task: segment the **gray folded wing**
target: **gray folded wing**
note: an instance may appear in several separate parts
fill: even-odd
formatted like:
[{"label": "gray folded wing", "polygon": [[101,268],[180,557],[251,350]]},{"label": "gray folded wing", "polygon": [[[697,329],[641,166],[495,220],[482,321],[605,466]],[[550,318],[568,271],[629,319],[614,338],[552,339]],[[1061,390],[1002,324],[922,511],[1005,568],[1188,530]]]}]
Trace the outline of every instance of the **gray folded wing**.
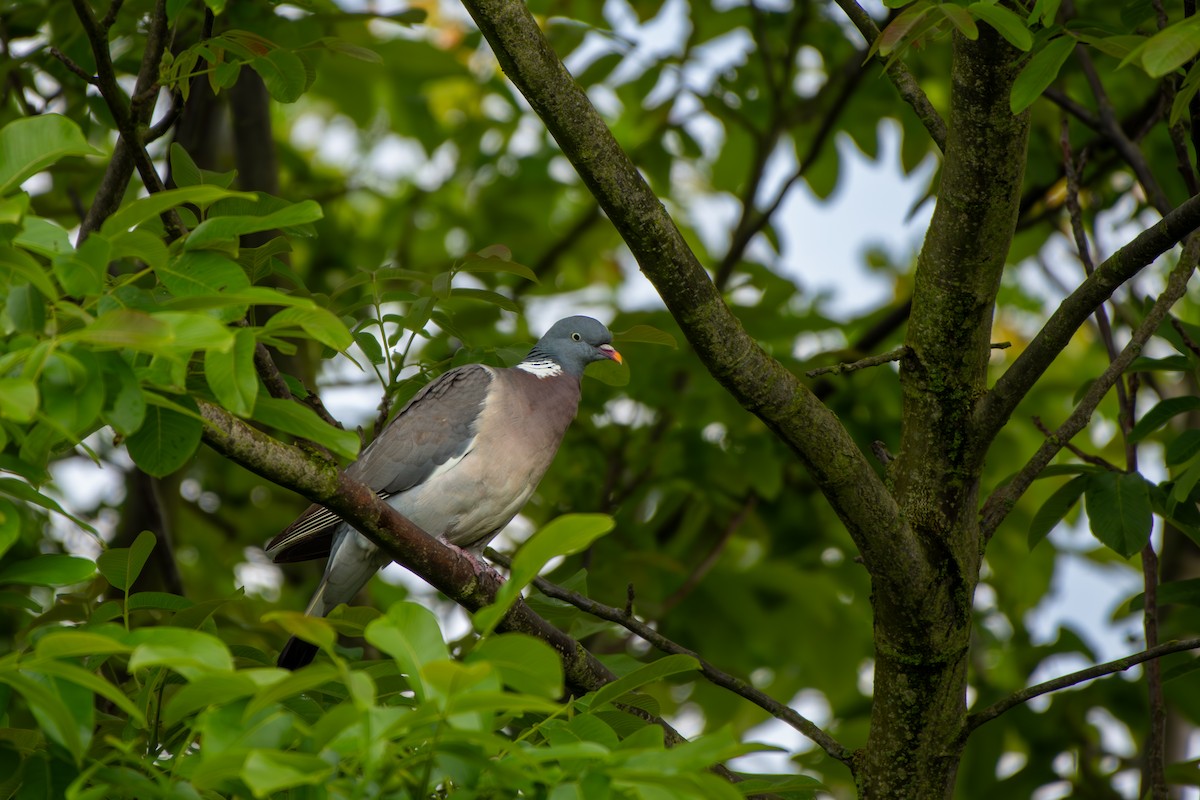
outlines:
[{"label": "gray folded wing", "polygon": [[[385,498],[406,491],[427,481],[469,452],[476,437],[478,422],[495,374],[489,367],[473,363],[448,371],[421,389],[379,436],[346,471],[347,475],[361,481]],[[266,551],[276,563],[283,563],[319,558],[328,555],[334,531],[343,520],[329,510],[315,504],[267,544]]]}]

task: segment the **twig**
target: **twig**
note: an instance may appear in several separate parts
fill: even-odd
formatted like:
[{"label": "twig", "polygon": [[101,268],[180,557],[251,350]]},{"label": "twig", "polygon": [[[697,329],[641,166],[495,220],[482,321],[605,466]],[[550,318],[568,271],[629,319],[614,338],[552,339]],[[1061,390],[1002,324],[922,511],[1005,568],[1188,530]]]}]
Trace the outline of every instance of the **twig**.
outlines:
[{"label": "twig", "polygon": [[1200,356],[1200,344],[1193,340],[1187,331],[1176,317],[1172,315],[1170,318],[1170,323],[1181,339],[1186,348],[1199,358]]},{"label": "twig", "polygon": [[[532,583],[546,596],[566,602],[593,616],[618,624],[665,653],[687,655],[696,659],[700,666],[701,674],[712,683],[745,698],[795,729],[822,748],[831,757],[849,765],[852,755],[849,750],[817,725],[783,703],[762,692],[748,683],[717,668],[693,651],[665,637],[646,624],[627,614],[621,609],[605,605],[539,577]],[[489,547],[485,555],[503,566],[508,566],[509,560]]]},{"label": "twig", "polygon": [[[901,61],[896,60],[887,69],[887,74],[904,100],[912,107],[934,142],[943,153],[946,149],[947,125],[932,105],[913,75]],[[853,0],[836,0],[837,4],[861,33],[868,44],[874,43],[881,31],[867,12]]]},{"label": "twig", "polygon": [[[1090,454],[1068,441],[1064,447],[1082,461],[1115,472],[1124,472],[1119,467],[1102,457]],[[1049,437],[1053,435],[1052,431],[1047,427],[1039,416],[1035,415],[1031,418],[1035,426],[1044,436]]]},{"label": "twig", "polygon": [[663,601],[661,613],[664,616],[690,594],[717,562],[731,539],[757,504],[757,494],[750,493],[738,510],[723,528],[719,537],[702,560],[692,569],[683,583],[669,596]]},{"label": "twig", "polygon": [[910,353],[907,345],[902,346],[886,353],[867,357],[854,362],[837,364],[805,371],[806,376],[814,378],[820,375],[829,374],[839,375],[900,360]]},{"label": "twig", "polygon": [[1037,697],[1091,680],[1124,671],[1144,662],[1152,661],[1171,654],[1200,648],[1200,638],[1195,638],[1165,643],[1116,660],[1097,665],[1020,690],[981,711],[968,716],[963,733],[964,738],[980,726],[995,719],[1006,712]]},{"label": "twig", "polygon": [[1125,133],[1117,117],[1087,48],[1079,44],[1075,49],[1076,56],[1097,102],[1102,132],[1115,147],[1133,171],[1151,203],[1161,214],[1166,215],[1171,208],[1170,202],[1152,172],[1142,152]]},{"label": "twig", "polygon": [[56,47],[49,47],[49,53],[58,60],[70,71],[91,85],[99,85],[99,79],[94,75],[84,69],[72,59]]},{"label": "twig", "polygon": [[1060,90],[1054,87],[1049,87],[1043,92],[1043,96],[1082,122],[1088,127],[1097,132],[1101,131],[1101,119],[1089,109],[1074,100]]},{"label": "twig", "polygon": [[1169,277],[1167,286],[1120,354],[1094,382],[1068,418],[1042,445],[1030,460],[1009,483],[994,492],[984,505],[981,514],[981,532],[988,539],[1039,473],[1073,436],[1085,427],[1103,397],[1140,353],[1145,343],[1155,332],[1169,310],[1186,292],[1188,280],[1195,269],[1200,253],[1200,236],[1189,238],[1178,264]]},{"label": "twig", "polygon": [[147,130],[143,138],[144,144],[150,144],[169,132],[181,115],[183,110],[183,105],[179,93],[172,93],[172,106],[161,119]]},{"label": "twig", "polygon": [[[1148,736],[1144,744],[1144,754],[1141,796],[1150,796],[1156,800],[1167,800],[1168,794],[1165,773],[1166,729],[1166,713],[1160,661],[1152,660],[1146,667],[1146,679],[1150,713]],[[1150,649],[1158,645],[1158,611],[1157,592],[1159,580],[1159,561],[1152,542],[1148,541],[1141,553],[1144,587],[1143,627],[1146,646]]]}]

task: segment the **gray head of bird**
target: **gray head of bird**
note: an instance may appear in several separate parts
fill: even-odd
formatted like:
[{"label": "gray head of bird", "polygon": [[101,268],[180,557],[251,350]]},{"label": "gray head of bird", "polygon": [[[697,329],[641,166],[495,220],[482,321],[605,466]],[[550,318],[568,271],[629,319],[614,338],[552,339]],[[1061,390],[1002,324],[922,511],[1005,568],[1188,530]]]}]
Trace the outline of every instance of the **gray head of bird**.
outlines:
[{"label": "gray head of bird", "polygon": [[606,326],[594,319],[586,316],[571,316],[558,321],[543,335],[524,359],[525,364],[550,361],[562,367],[565,373],[576,376],[581,376],[587,364],[598,361],[609,360],[623,363],[622,357],[611,344],[612,335]]}]

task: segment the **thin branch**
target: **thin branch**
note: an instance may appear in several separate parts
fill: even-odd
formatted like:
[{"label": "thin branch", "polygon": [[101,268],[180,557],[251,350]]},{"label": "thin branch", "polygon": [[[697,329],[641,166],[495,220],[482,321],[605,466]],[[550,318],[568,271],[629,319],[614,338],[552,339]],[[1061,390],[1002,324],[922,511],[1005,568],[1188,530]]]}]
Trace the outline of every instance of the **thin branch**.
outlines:
[{"label": "thin branch", "polygon": [[979,404],[975,413],[974,447],[985,449],[1007,422],[1015,408],[1068,343],[1078,329],[1115,290],[1200,226],[1200,194],[1186,201],[1111,255],[1073,292],[1065,299],[1043,327]]},{"label": "thin branch", "polygon": [[718,561],[731,539],[757,504],[758,498],[756,494],[750,493],[724,527],[719,537],[704,557],[690,572],[682,584],[662,602],[661,616],[665,616],[698,586],[704,577]]},{"label": "thin branch", "polygon": [[1124,671],[1144,662],[1152,661],[1171,654],[1200,648],[1200,637],[1166,643],[1126,657],[1094,666],[1047,681],[1021,690],[993,704],[984,710],[968,716],[963,735],[965,737],[982,725],[995,719],[1006,712],[1037,697],[1077,685],[1087,681]]},{"label": "thin branch", "polygon": [[1009,483],[994,492],[984,505],[981,514],[981,531],[986,539],[991,536],[1032,482],[1058,452],[1080,431],[1086,426],[1099,403],[1141,351],[1147,340],[1154,334],[1172,306],[1185,294],[1188,282],[1200,257],[1200,235],[1189,239],[1178,264],[1169,277],[1167,286],[1120,354],[1094,382],[1068,418],[1042,445],[1030,460]]},{"label": "thin branch", "polygon": [[1087,48],[1078,44],[1075,49],[1076,56],[1095,97],[1098,106],[1102,132],[1115,147],[1133,171],[1151,203],[1162,214],[1166,215],[1171,208],[1170,203],[1160,185],[1154,176],[1144,155],[1134,142],[1126,134],[1116,116],[1115,110],[1109,98]]},{"label": "thin branch", "polygon": [[1172,315],[1170,318],[1170,323],[1175,331],[1180,336],[1183,343],[1188,350],[1198,357],[1200,357],[1200,344],[1193,340],[1178,318]]},{"label": "thin branch", "polygon": [[[943,153],[946,149],[947,127],[945,122],[934,108],[910,71],[901,61],[895,60],[887,69],[887,73],[901,96],[913,109],[934,142]],[[860,32],[868,44],[875,42],[881,32],[868,13],[853,0],[836,0],[837,4]]]},{"label": "thin branch", "polygon": [[[620,625],[664,653],[686,655],[695,658],[700,665],[701,674],[712,683],[743,697],[792,727],[822,748],[827,754],[841,762],[849,764],[853,754],[834,738],[814,723],[785,704],[765,694],[747,682],[717,668],[693,651],[669,639],[621,609],[603,604],[539,577],[534,579],[534,585],[546,596],[566,602],[594,616]],[[490,559],[507,566],[507,559],[490,549],[486,552]]]},{"label": "thin branch", "polygon": [[63,64],[68,70],[82,79],[90,85],[99,85],[99,80],[97,77],[86,70],[56,47],[49,47],[49,53]]},{"label": "thin branch", "polygon": [[902,346],[886,353],[870,356],[851,363],[841,363],[809,370],[805,373],[810,379],[821,375],[828,374],[839,375],[856,371],[862,369],[881,365],[903,359],[911,351],[907,345]]},{"label": "thin branch", "polygon": [[[1090,454],[1070,442],[1066,442],[1065,448],[1083,462],[1097,466],[1113,472],[1125,472],[1121,468],[1102,457]],[[1052,431],[1048,428],[1039,416],[1035,415],[1031,418],[1035,426],[1044,436],[1049,437],[1053,435]]]},{"label": "thin branch", "polygon": [[1057,88],[1051,87],[1043,91],[1043,96],[1082,122],[1089,128],[1098,132],[1102,131],[1100,118],[1089,109],[1074,100]]}]

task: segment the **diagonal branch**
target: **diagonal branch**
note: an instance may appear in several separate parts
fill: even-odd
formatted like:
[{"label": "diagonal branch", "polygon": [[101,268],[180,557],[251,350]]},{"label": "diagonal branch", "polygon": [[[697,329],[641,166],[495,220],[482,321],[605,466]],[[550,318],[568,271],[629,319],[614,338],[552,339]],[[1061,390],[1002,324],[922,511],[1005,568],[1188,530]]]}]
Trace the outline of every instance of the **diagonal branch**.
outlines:
[{"label": "diagonal branch", "polygon": [[901,521],[893,498],[838,419],[799,380],[758,345],[727,306],[666,211],[544,37],[527,7],[519,0],[463,0],[466,7],[491,46],[506,74],[531,104],[635,256],[710,373],[748,410],[757,415],[796,452],[855,540],[869,569],[881,578],[902,583],[922,580],[926,571],[919,545]]},{"label": "diagonal branch", "polygon": [[[532,582],[546,596],[566,602],[591,615],[620,625],[664,653],[685,655],[695,658],[700,665],[701,674],[711,682],[748,700],[795,729],[818,745],[831,757],[848,764],[853,756],[848,749],[814,723],[785,704],[760,691],[749,683],[719,669],[695,652],[669,639],[632,615],[628,611],[600,603],[584,595],[564,588],[540,576]],[[507,567],[507,559],[490,549],[487,554],[492,560]]]},{"label": "diagonal branch", "polygon": [[1155,660],[1171,654],[1200,648],[1200,637],[1165,643],[1126,657],[1094,666],[1023,689],[993,704],[982,711],[969,715],[962,734],[964,738],[982,725],[995,719],[1006,712],[1037,697],[1077,685],[1083,682],[1124,671],[1144,662]]},{"label": "diagonal branch", "polygon": [[1065,299],[1043,327],[979,404],[975,413],[974,447],[984,450],[1004,426],[1019,403],[1068,343],[1080,326],[1122,285],[1200,226],[1200,194],[1188,200],[1111,255],[1069,296]]},{"label": "diagonal branch", "polygon": [[1013,479],[989,497],[981,512],[981,530],[985,538],[990,537],[1033,481],[1065,445],[1086,426],[1099,403],[1123,374],[1164,320],[1170,308],[1185,294],[1188,282],[1200,258],[1200,235],[1189,239],[1179,263],[1169,276],[1167,286],[1123,350],[1094,382],[1068,418],[1042,445],[1030,460]]}]

